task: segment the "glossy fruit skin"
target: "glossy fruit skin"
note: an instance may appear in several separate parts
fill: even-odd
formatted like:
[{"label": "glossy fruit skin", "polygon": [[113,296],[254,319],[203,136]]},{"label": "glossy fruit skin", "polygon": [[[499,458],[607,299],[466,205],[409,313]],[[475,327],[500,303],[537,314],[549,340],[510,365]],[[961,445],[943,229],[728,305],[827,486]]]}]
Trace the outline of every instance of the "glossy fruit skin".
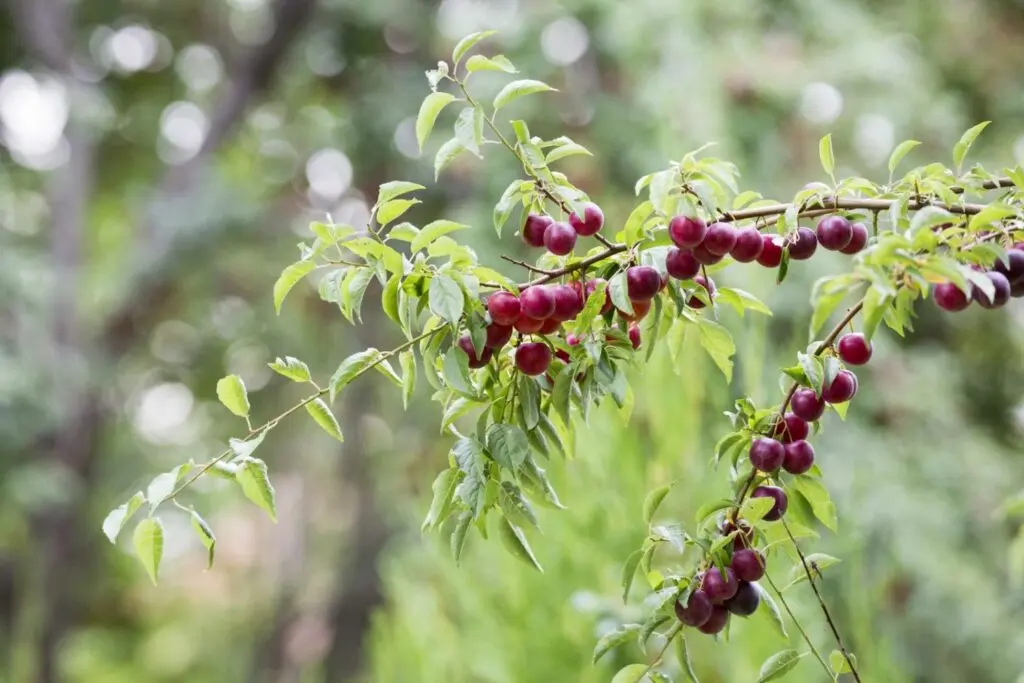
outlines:
[{"label": "glossy fruit skin", "polygon": [[530,213],[527,217],[522,230],[522,236],[524,240],[529,246],[536,247],[544,247],[544,237],[548,227],[554,222],[550,216]]},{"label": "glossy fruit skin", "polygon": [[730,614],[727,608],[721,605],[714,605],[709,619],[702,625],[697,627],[700,632],[710,635],[714,635],[722,631],[728,623]]},{"label": "glossy fruit skin", "polygon": [[502,347],[511,339],[514,329],[511,325],[501,325],[493,323],[487,326],[486,331],[486,338],[485,347],[492,349],[498,349]]},{"label": "glossy fruit skin", "polygon": [[487,302],[487,308],[493,322],[500,325],[510,326],[514,324],[519,318],[521,314],[521,304],[519,298],[510,292],[506,292],[500,291],[490,296]]},{"label": "glossy fruit skin", "polygon": [[648,302],[659,292],[661,285],[661,276],[657,269],[652,266],[639,265],[628,268],[626,272],[627,290],[629,299],[633,302]]},{"label": "glossy fruit skin", "polygon": [[755,613],[759,606],[760,602],[760,595],[756,587],[751,582],[742,582],[739,587],[735,596],[724,604],[729,612],[737,616],[746,617]]},{"label": "glossy fruit skin", "polygon": [[538,333],[544,335],[555,333],[561,328],[562,321],[552,317],[543,321]]},{"label": "glossy fruit skin", "polygon": [[768,268],[774,268],[779,266],[781,262],[783,251],[783,246],[778,235],[763,234],[762,237],[762,250],[756,260],[761,265]]},{"label": "glossy fruit skin", "polygon": [[704,575],[700,587],[714,604],[721,604],[735,595],[739,585],[738,579],[730,568],[725,568],[724,574],[716,567],[711,567]]},{"label": "glossy fruit skin", "polygon": [[840,254],[853,255],[863,250],[867,243],[869,236],[867,227],[861,222],[851,224],[851,239],[847,246],[839,250]]},{"label": "glossy fruit skin", "polygon": [[550,287],[543,285],[537,285],[523,290],[520,295],[521,315],[536,320],[544,320],[548,318],[554,313],[555,307],[554,293]]},{"label": "glossy fruit skin", "polygon": [[971,302],[971,298],[950,281],[936,285],[933,291],[933,296],[936,303],[939,307],[947,311],[954,312],[961,311],[967,308]]},{"label": "glossy fruit skin", "polygon": [[1019,282],[1024,281],[1024,249],[1016,247],[1007,251],[1008,263],[1006,264],[999,260],[997,260],[993,267],[994,271],[1001,274],[1006,277],[1011,286]]},{"label": "glossy fruit skin", "polygon": [[848,370],[842,370],[837,375],[829,386],[825,387],[823,391],[823,397],[827,402],[832,404],[845,402],[851,400],[856,394],[858,387],[858,381],[856,375],[852,372]]},{"label": "glossy fruit skin", "polygon": [[791,412],[787,412],[784,417],[784,420],[776,422],[774,433],[775,438],[785,444],[804,439],[809,435],[809,423]]},{"label": "glossy fruit skin", "polygon": [[682,280],[691,279],[699,273],[701,264],[697,261],[692,252],[688,249],[681,249],[677,247],[673,247],[669,251],[666,258],[666,268],[669,275],[674,278]]},{"label": "glossy fruit skin", "polygon": [[469,335],[464,335],[458,341],[458,346],[469,357],[469,367],[472,369],[480,368],[486,365],[492,357],[493,353],[492,349],[485,347],[482,353],[478,356],[475,350],[471,339]]},{"label": "glossy fruit skin", "polygon": [[798,227],[796,238],[790,243],[788,248],[791,260],[806,260],[811,258],[816,251],[818,245],[818,241],[814,232],[808,228],[804,227]]},{"label": "glossy fruit skin", "polygon": [[816,238],[823,248],[834,251],[840,251],[848,246],[852,239],[853,235],[852,225],[849,220],[842,216],[833,215],[822,218],[818,223],[816,229]]},{"label": "glossy fruit skin", "polygon": [[808,471],[813,466],[814,462],[815,453],[812,445],[804,439],[798,441],[794,441],[784,446],[785,454],[783,465],[783,469],[792,474],[802,474]]},{"label": "glossy fruit skin", "polygon": [[769,473],[776,471],[782,465],[785,455],[785,446],[777,440],[765,437],[757,437],[752,442],[749,453],[750,462],[759,471]]},{"label": "glossy fruit skin", "polygon": [[670,238],[677,247],[684,248],[693,248],[700,244],[704,239],[707,231],[707,227],[704,221],[698,217],[676,216],[670,220],[668,229]]},{"label": "glossy fruit skin", "polygon": [[[703,275],[697,275],[692,279],[698,284],[706,290],[710,299],[713,299],[716,289],[714,281],[711,278],[705,279]],[[699,309],[705,308],[706,304],[697,297],[695,296],[691,296],[687,303],[690,308]]]},{"label": "glossy fruit skin", "polygon": [[701,243],[692,249],[695,260],[704,265],[713,265],[718,263],[725,257],[722,255],[715,254],[710,251],[705,243]]},{"label": "glossy fruit skin", "polygon": [[823,415],[826,405],[824,399],[816,395],[815,390],[808,388],[802,388],[794,392],[790,405],[792,411],[794,415],[807,422],[812,422],[817,420]]},{"label": "glossy fruit skin", "polygon": [[775,521],[781,518],[785,513],[788,507],[788,498],[785,492],[777,486],[758,486],[751,495],[751,497],[769,497],[774,499],[775,503],[772,508],[763,518],[768,521]]},{"label": "glossy fruit skin", "polygon": [[530,334],[537,333],[544,324],[545,320],[538,320],[522,315],[513,326],[515,330],[523,334]]},{"label": "glossy fruit skin", "polygon": [[562,222],[554,222],[548,226],[544,234],[544,245],[552,254],[563,256],[571,253],[575,246],[577,239],[577,233],[569,224]]},{"label": "glossy fruit skin", "polygon": [[754,261],[759,258],[764,248],[764,241],[760,232],[754,226],[748,226],[737,231],[735,244],[730,252],[731,257],[738,262],[748,263]]},{"label": "glossy fruit skin", "polygon": [[569,223],[578,235],[584,237],[593,235],[600,231],[604,223],[604,215],[602,210],[594,203],[585,203],[582,217],[573,212],[569,217]]},{"label": "glossy fruit skin", "polygon": [[711,616],[713,609],[713,605],[707,594],[698,589],[691,593],[687,605],[684,607],[681,602],[677,601],[675,605],[675,612],[678,619],[684,624],[694,627],[699,627],[706,623]]},{"label": "glossy fruit skin", "polygon": [[606,286],[604,302],[601,308],[601,314],[607,313],[612,307],[612,302],[607,287],[607,281],[602,278],[595,278],[586,282],[585,289],[586,296],[588,299],[602,282]]},{"label": "glossy fruit skin", "polygon": [[637,322],[647,316],[653,303],[649,300],[647,301],[631,301],[633,309],[633,314],[629,314],[623,311],[619,310],[619,316],[628,322]]},{"label": "glossy fruit skin", "polygon": [[520,345],[515,352],[515,362],[518,369],[525,374],[533,376],[541,375],[546,372],[552,361],[552,353],[549,347],[541,342],[529,342]]},{"label": "glossy fruit skin", "polygon": [[628,337],[633,348],[638,349],[641,343],[641,336],[639,327],[634,323],[629,325],[628,330]]},{"label": "glossy fruit skin", "polygon": [[873,351],[873,346],[862,333],[849,333],[842,336],[839,340],[837,346],[840,357],[845,364],[857,366],[863,365],[870,361]]},{"label": "glossy fruit skin", "polygon": [[766,563],[765,559],[761,553],[755,549],[745,548],[734,551],[731,562],[731,568],[740,581],[749,582],[760,580],[764,574]]},{"label": "glossy fruit skin", "polygon": [[582,309],[582,304],[579,295],[575,289],[568,285],[556,285],[552,288],[552,292],[555,304],[554,309],[550,317],[559,321],[568,321],[573,319],[579,314]]},{"label": "glossy fruit skin", "polygon": [[992,271],[985,273],[986,277],[992,282],[994,290],[993,296],[991,299],[978,287],[973,287],[972,299],[986,309],[994,309],[1002,307],[1009,301],[1011,294],[1011,286],[1007,277],[999,272]]},{"label": "glossy fruit skin", "polygon": [[737,236],[735,228],[730,223],[717,222],[708,226],[706,234],[703,243],[704,247],[712,254],[719,256],[725,256],[736,246]]}]

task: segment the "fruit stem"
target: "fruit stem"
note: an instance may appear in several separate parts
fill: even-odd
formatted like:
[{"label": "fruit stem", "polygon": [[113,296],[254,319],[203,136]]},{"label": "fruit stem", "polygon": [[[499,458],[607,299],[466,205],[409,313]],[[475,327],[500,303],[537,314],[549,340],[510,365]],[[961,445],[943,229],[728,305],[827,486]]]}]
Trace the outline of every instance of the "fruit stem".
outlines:
[{"label": "fruit stem", "polygon": [[765,570],[764,578],[778,597],[788,615],[798,630],[811,651],[831,677],[832,671],[793,612],[786,601],[782,593],[772,580]]}]

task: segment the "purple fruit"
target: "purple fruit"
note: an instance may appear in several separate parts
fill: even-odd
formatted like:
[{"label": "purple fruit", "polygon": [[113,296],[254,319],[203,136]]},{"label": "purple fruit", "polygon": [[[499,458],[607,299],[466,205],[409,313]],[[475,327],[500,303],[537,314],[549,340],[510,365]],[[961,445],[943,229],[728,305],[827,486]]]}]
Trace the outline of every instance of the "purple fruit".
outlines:
[{"label": "purple fruit", "polygon": [[819,221],[816,230],[816,238],[823,248],[834,251],[840,251],[848,246],[853,236],[853,230],[850,221],[841,216],[826,216]]},{"label": "purple fruit", "polygon": [[707,594],[698,589],[689,596],[689,601],[685,607],[678,600],[675,605],[675,612],[678,619],[683,623],[689,626],[695,627],[699,627],[706,623],[712,614],[713,605]]},{"label": "purple fruit", "polygon": [[676,216],[669,222],[669,235],[671,240],[680,248],[690,248],[695,247],[703,241],[706,235],[707,227],[704,221],[700,217]]},{"label": "purple fruit", "polygon": [[782,465],[785,455],[785,446],[777,440],[765,437],[757,437],[752,442],[749,454],[750,463],[759,471],[769,473],[776,471]]},{"label": "purple fruit", "polygon": [[771,510],[762,518],[767,521],[775,521],[781,518],[785,513],[788,507],[788,498],[785,492],[779,487],[763,485],[756,488],[751,495],[753,498],[764,497],[769,497],[774,500],[774,504]]},{"label": "purple fruit", "polygon": [[740,617],[746,617],[752,615],[757,609],[760,603],[760,595],[755,585],[748,582],[742,582],[739,587],[735,596],[726,602],[725,605],[729,612]]},{"label": "purple fruit", "polygon": [[755,261],[761,254],[764,248],[764,242],[761,234],[754,226],[750,226],[737,231],[735,244],[730,253],[733,259],[739,262],[749,263]]},{"label": "purple fruit", "polygon": [[705,592],[712,603],[719,604],[734,596],[738,588],[738,581],[733,571],[729,568],[725,568],[724,573],[714,566],[704,574],[701,586],[701,590]]},{"label": "purple fruit", "polygon": [[807,472],[813,466],[815,453],[812,445],[805,440],[801,440],[792,442],[784,446],[785,455],[783,463],[783,469],[792,474],[802,474]]},{"label": "purple fruit", "polygon": [[812,257],[816,250],[817,246],[817,238],[814,232],[805,227],[798,228],[796,238],[789,245],[790,258],[794,260],[806,260]]},{"label": "purple fruit", "polygon": [[740,581],[750,582],[759,580],[764,575],[766,564],[764,557],[760,552],[754,549],[746,548],[734,551],[731,562],[731,568]]},{"label": "purple fruit", "polygon": [[805,421],[810,422],[816,421],[823,415],[825,408],[825,402],[823,398],[818,397],[814,390],[809,388],[800,388],[792,396],[790,404],[793,414]]},{"label": "purple fruit", "polygon": [[730,223],[717,222],[708,226],[703,244],[710,253],[719,256],[723,256],[727,254],[734,248],[737,238],[736,230]]},{"label": "purple fruit", "polygon": [[701,264],[696,259],[691,250],[674,247],[669,250],[666,259],[666,270],[671,277],[682,280],[691,279],[699,273]]}]

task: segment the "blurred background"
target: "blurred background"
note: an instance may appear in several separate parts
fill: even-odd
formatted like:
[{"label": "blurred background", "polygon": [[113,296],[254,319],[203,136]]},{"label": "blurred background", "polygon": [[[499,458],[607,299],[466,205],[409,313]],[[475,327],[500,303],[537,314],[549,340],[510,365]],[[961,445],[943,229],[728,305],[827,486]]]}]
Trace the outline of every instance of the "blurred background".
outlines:
[{"label": "blurred background", "polygon": [[[128,552],[108,543],[99,528],[105,514],[162,470],[217,454],[242,425],[216,402],[214,382],[229,372],[244,377],[259,421],[277,414],[302,394],[265,366],[279,354],[304,358],[322,378],[346,355],[368,345],[391,348],[401,336],[368,304],[365,325],[353,328],[307,284],[295,289],[280,318],[274,315],[270,287],[315,218],[362,225],[381,181],[404,178],[430,186],[411,218],[420,225],[442,215],[480,227],[460,234],[499,268],[498,251],[524,251],[513,237],[500,246],[490,227],[490,208],[517,171],[512,158],[491,147],[486,162],[461,157],[434,185],[432,161],[441,133],[417,156],[413,119],[427,87],[423,73],[472,30],[502,29],[486,49],[506,53],[527,76],[552,82],[561,93],[524,99],[510,111],[546,138],[566,133],[598,154],[569,162],[565,170],[620,224],[634,205],[633,180],[709,140],[744,173],[743,186],[782,199],[820,176],[817,139],[833,132],[839,173],[885,178],[888,152],[904,138],[924,141],[905,164],[946,161],[960,132],[982,119],[994,120],[972,155],[993,170],[1024,161],[1024,2],[1020,0],[686,0],[446,0],[440,3],[411,0],[2,0],[0,15],[0,633],[0,680],[21,683],[607,682],[620,665],[644,656],[630,644],[590,664],[596,637],[623,621],[642,619],[641,590],[627,606],[620,599],[621,562],[644,538],[640,509],[645,491],[680,477],[661,513],[689,524],[697,507],[726,489],[725,475],[708,467],[712,446],[727,427],[721,413],[741,391],[766,402],[779,398],[777,369],[806,344],[809,287],[818,276],[844,268],[842,257],[828,252],[793,267],[783,288],[754,266],[733,268],[722,278],[768,301],[776,316],[727,320],[739,343],[737,374],[730,388],[695,346],[676,370],[660,350],[635,380],[636,404],[630,423],[601,414],[578,438],[576,458],[548,468],[567,511],[541,513],[543,533],[531,538],[545,574],[474,538],[456,569],[444,538],[419,534],[435,473],[444,465],[451,438],[438,435],[438,409],[421,390],[406,415],[396,392],[374,375],[359,381],[335,405],[347,437],[341,447],[305,418],[282,424],[262,447],[279,494],[277,526],[224,481],[204,481],[188,496],[219,534],[217,565],[210,571],[186,516],[170,507],[161,514],[170,534],[158,589]],[[992,512],[1024,482],[1022,304],[941,316],[926,302],[911,339],[881,333],[848,424],[827,424],[815,447],[840,511],[840,533],[814,545],[845,560],[826,574],[825,591],[869,682],[1010,683],[1024,679],[1024,597],[1011,551],[1017,527]],[[733,627],[731,644],[691,638],[696,669],[704,683],[754,681],[762,660],[786,644],[757,617]],[[825,653],[832,643],[805,585],[786,594]],[[790,678],[813,683],[824,678],[808,660]],[[501,87],[499,76],[484,74],[480,92]]]}]

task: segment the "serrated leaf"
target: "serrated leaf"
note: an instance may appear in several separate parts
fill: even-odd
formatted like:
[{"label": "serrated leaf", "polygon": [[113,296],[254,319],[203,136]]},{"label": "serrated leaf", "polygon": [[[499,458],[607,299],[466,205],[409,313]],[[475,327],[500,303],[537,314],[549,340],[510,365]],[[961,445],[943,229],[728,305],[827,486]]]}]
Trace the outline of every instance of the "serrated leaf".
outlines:
[{"label": "serrated leaf", "polygon": [[487,429],[486,436],[487,450],[495,461],[503,467],[513,471],[519,468],[529,455],[529,443],[526,435],[518,426],[506,424],[493,424]]},{"label": "serrated leaf", "polygon": [[393,199],[412,192],[426,189],[425,186],[413,182],[403,181],[390,181],[380,185],[376,202],[378,207]]},{"label": "serrated leaf", "polygon": [[147,488],[145,499],[150,503],[150,515],[173,493],[179,481],[190,472],[193,466],[191,463],[185,463],[177,466],[168,472],[160,474],[151,481]]},{"label": "serrated leaf", "polygon": [[443,523],[454,510],[455,492],[464,475],[458,468],[450,468],[441,472],[435,479],[432,485],[433,498],[428,513],[421,526],[422,532],[431,529]]},{"label": "serrated leaf", "polygon": [[479,146],[481,144],[483,123],[482,112],[474,107],[466,107],[460,113],[456,121],[454,128],[455,137],[464,148],[479,157],[480,153]]},{"label": "serrated leaf", "polygon": [[644,522],[649,525],[658,508],[672,489],[675,484],[670,484],[655,489],[649,492],[644,500],[642,509]]},{"label": "serrated leaf", "polygon": [[133,533],[133,546],[137,557],[141,562],[154,585],[156,586],[164,547],[164,530],[161,520],[154,518],[144,518],[136,527]]},{"label": "serrated leaf", "polygon": [[906,140],[898,145],[891,154],[888,161],[888,168],[890,175],[890,181],[899,162],[913,149],[922,143],[915,140]]},{"label": "serrated leaf", "polygon": [[619,645],[631,640],[639,633],[642,627],[640,624],[631,623],[629,624],[624,624],[613,630],[603,635],[596,644],[593,652],[592,663],[597,663],[603,655]]},{"label": "serrated leaf", "polygon": [[539,529],[539,523],[535,514],[529,503],[524,497],[521,489],[515,484],[509,481],[502,481],[498,491],[498,501],[500,509],[511,522],[519,527],[531,526]]},{"label": "serrated leaf", "polygon": [[452,54],[452,61],[454,66],[458,65],[464,55],[477,44],[483,40],[496,34],[497,30],[485,30],[476,32],[462,38],[456,45]]},{"label": "serrated leaf", "polygon": [[327,434],[341,442],[345,441],[344,440],[341,429],[335,417],[325,402],[322,399],[318,398],[313,401],[306,404],[305,409],[313,418],[317,423]]},{"label": "serrated leaf", "polygon": [[467,534],[473,519],[473,514],[469,511],[463,511],[458,519],[451,536],[451,548],[456,566],[460,563],[462,553],[464,549]]},{"label": "serrated leaf", "polygon": [[827,134],[819,141],[819,156],[823,169],[831,178],[834,174],[835,163],[832,142],[831,134]]},{"label": "serrated leaf", "polygon": [[785,627],[785,622],[776,602],[766,589],[758,583],[754,581],[753,585],[760,597],[760,602],[757,611],[765,613],[775,628],[783,638],[788,639],[788,633]]},{"label": "serrated leaf", "polygon": [[273,286],[273,297],[276,314],[279,314],[284,300],[287,295],[294,286],[307,275],[315,269],[315,264],[311,261],[299,261],[288,266],[281,274]]},{"label": "serrated leaf", "polygon": [[409,349],[402,352],[399,357],[400,365],[402,372],[403,388],[403,407],[407,409],[408,405],[416,386],[417,366],[415,352]]},{"label": "serrated leaf", "polygon": [[473,514],[474,518],[483,510],[484,502],[484,491],[487,481],[485,469],[486,465],[483,448],[477,441],[467,438],[460,438],[452,447],[451,452],[456,464],[465,476],[456,488],[456,496],[463,501]]},{"label": "serrated leaf", "polygon": [[195,530],[208,554],[208,560],[207,569],[212,568],[215,556],[216,537],[212,529],[209,525],[195,510],[191,510],[190,515],[191,526]]},{"label": "serrated leaf", "polygon": [[245,496],[268,514],[272,521],[276,522],[276,493],[269,479],[267,465],[263,460],[252,458],[245,458],[239,462],[239,469],[235,472],[235,477]]},{"label": "serrated leaf", "polygon": [[795,650],[787,649],[774,654],[765,661],[760,670],[758,679],[758,683],[764,683],[781,678],[792,670],[807,653],[801,654]]},{"label": "serrated leaf", "polygon": [[706,318],[699,318],[699,325],[701,345],[707,352],[726,378],[727,382],[731,382],[733,366],[732,357],[735,353],[736,349],[732,336],[723,326]]},{"label": "serrated leaf", "polygon": [[298,359],[287,355],[284,359],[277,357],[274,362],[268,364],[269,367],[277,373],[293,381],[302,383],[311,381],[311,374],[309,368],[305,363]]},{"label": "serrated leaf", "polygon": [[511,61],[503,55],[496,55],[492,57],[488,57],[480,55],[474,55],[467,60],[466,67],[468,72],[489,71],[499,71],[511,74],[517,73],[518,71]]},{"label": "serrated leaf", "polygon": [[416,253],[429,245],[440,237],[455,231],[466,229],[467,225],[448,220],[436,220],[423,227],[411,244],[410,249],[412,253]]},{"label": "serrated leaf", "polygon": [[456,99],[453,94],[442,92],[432,92],[423,101],[418,113],[415,125],[416,135],[420,151],[422,151],[424,143],[432,130],[439,115],[446,106]]},{"label": "serrated leaf", "polygon": [[102,529],[104,533],[112,543],[116,543],[117,538],[126,524],[141,507],[146,501],[144,494],[140,491],[136,493],[124,503],[109,513],[102,523]]},{"label": "serrated leaf", "polygon": [[974,142],[980,134],[992,121],[984,121],[967,130],[954,146],[953,155],[954,164],[959,168]]},{"label": "serrated leaf", "polygon": [[386,226],[404,214],[409,209],[422,201],[416,199],[393,199],[380,205],[376,212],[375,218],[377,223],[382,227]]},{"label": "serrated leaf", "polygon": [[240,417],[247,417],[250,411],[250,406],[245,385],[241,378],[237,375],[232,374],[220,379],[216,386],[216,391],[219,401],[234,414]]},{"label": "serrated leaf", "polygon": [[523,532],[520,528],[512,523],[506,518],[502,516],[499,531],[503,543],[512,555],[522,560],[542,573],[543,569],[538,561]]},{"label": "serrated leaf", "polygon": [[494,112],[521,97],[539,92],[554,91],[555,89],[543,82],[537,80],[527,79],[514,81],[504,86],[494,99],[493,104]]},{"label": "serrated leaf", "polygon": [[343,360],[332,376],[330,382],[330,399],[332,403],[338,394],[348,383],[368,370],[381,359],[383,354],[375,348],[369,348],[365,350],[355,353]]}]

